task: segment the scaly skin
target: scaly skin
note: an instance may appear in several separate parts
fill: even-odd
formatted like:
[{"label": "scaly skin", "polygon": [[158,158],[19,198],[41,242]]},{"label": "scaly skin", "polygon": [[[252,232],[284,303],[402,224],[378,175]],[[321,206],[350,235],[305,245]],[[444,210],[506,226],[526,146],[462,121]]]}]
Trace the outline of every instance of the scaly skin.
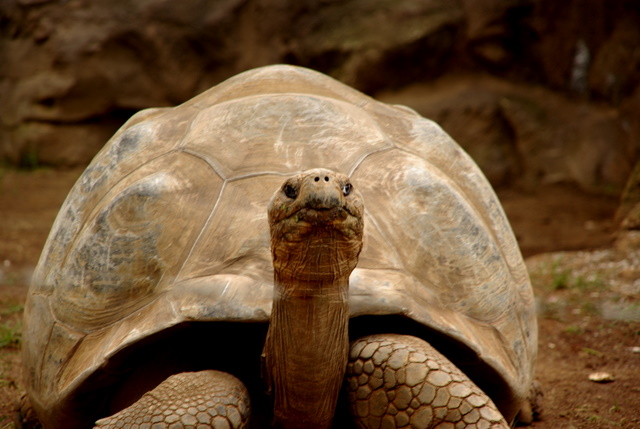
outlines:
[{"label": "scaly skin", "polygon": [[346,377],[352,412],[359,427],[369,429],[394,428],[483,429],[509,429],[508,425],[490,398],[456,367],[426,342],[415,337],[391,334],[364,337],[354,342],[351,347]]},{"label": "scaly skin", "polygon": [[249,414],[249,395],[244,385],[236,378],[229,374],[220,371],[206,370],[207,371],[181,373],[170,377],[150,392],[145,393],[140,399],[129,407],[111,416],[96,422],[96,428],[105,429],[125,428],[130,429],[159,429],[182,428],[186,429],[209,428],[226,428],[241,429],[248,428]]}]

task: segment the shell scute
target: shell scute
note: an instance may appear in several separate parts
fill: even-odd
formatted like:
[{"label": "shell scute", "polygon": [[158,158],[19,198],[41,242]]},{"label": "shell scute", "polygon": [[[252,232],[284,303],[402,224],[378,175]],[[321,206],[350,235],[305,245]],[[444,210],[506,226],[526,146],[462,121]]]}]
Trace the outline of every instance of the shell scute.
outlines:
[{"label": "shell scute", "polygon": [[271,172],[282,173],[295,172],[320,166],[338,171],[347,171],[362,158],[368,154],[391,146],[377,125],[366,112],[342,101],[315,96],[292,94],[271,94],[242,98],[203,108],[194,119],[185,139],[184,149],[202,156],[226,179]]},{"label": "shell scute", "polygon": [[[226,182],[221,192],[219,201],[203,228],[198,238],[193,244],[191,255],[176,280],[180,282],[190,279],[228,273],[258,277],[262,280],[271,282],[272,272],[270,257],[268,230],[263,227],[267,224],[267,212],[261,209],[267,205],[271,196],[270,190],[276,189],[281,185],[282,176],[264,175]],[[260,266],[248,269],[247,264],[253,261]],[[240,215],[247,212],[248,216]]]},{"label": "shell scute", "polygon": [[118,321],[155,298],[156,290],[163,282],[170,283],[177,274],[216,201],[222,182],[207,164],[189,155],[177,154],[160,157],[129,174],[113,187],[88,216],[67,254],[63,265],[54,272],[54,312],[58,320],[85,331],[101,328]]}]

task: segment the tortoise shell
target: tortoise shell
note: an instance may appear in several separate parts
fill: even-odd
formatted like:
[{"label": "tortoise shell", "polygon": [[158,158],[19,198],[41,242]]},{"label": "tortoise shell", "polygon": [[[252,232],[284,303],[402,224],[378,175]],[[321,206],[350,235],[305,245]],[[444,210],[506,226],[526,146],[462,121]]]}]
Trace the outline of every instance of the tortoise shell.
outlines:
[{"label": "tortoise shell", "polygon": [[[190,361],[184,367],[236,365],[241,378],[258,377],[259,370],[240,367],[258,365],[254,359],[226,359],[230,339],[245,344],[231,354],[259,353],[271,310],[273,279],[266,209],[271,195],[289,175],[320,166],[349,175],[365,201],[365,239],[359,262],[350,279],[351,335],[377,332],[409,332],[429,340],[491,396],[509,422],[529,392],[537,346],[537,331],[532,290],[518,246],[498,199],[475,163],[440,127],[405,107],[386,105],[317,72],[293,66],[269,66],[242,73],[177,107],[144,110],[133,116],[102,149],[76,183],[59,212],[35,272],[26,303],[23,352],[27,389],[34,408],[47,427],[83,427],[113,408],[136,371],[170,374],[165,361]],[[186,358],[188,354],[208,357]]]}]

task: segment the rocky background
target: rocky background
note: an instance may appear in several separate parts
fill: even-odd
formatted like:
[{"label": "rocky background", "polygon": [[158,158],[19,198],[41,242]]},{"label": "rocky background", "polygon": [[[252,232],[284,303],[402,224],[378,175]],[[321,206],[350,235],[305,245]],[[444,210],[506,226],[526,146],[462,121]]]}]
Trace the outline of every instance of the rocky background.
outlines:
[{"label": "rocky background", "polygon": [[[408,104],[424,115],[436,120],[469,151],[495,186],[517,184],[531,189],[541,183],[572,182],[591,192],[620,194],[633,168],[640,149],[640,3],[632,0],[421,0],[192,0],[1,0],[0,9],[0,161],[25,167],[45,166],[64,167],[85,165],[129,115],[146,107],[175,105],[241,71],[270,63],[290,63],[314,68],[386,101]],[[399,88],[418,83],[422,85],[398,92]]]}]

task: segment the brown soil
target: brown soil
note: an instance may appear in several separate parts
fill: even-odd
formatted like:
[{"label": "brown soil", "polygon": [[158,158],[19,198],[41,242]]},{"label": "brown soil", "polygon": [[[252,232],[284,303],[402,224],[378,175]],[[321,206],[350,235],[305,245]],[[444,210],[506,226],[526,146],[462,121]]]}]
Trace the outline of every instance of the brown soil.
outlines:
[{"label": "brown soil", "polygon": [[[637,293],[610,289],[606,278],[574,274],[574,267],[565,262],[587,257],[592,253],[582,252],[548,256],[534,256],[528,260],[540,308],[538,378],[544,388],[543,419],[533,424],[534,429],[569,428],[640,428],[640,352],[640,322],[604,319],[599,304],[607,299],[638,299]],[[23,304],[29,278],[59,207],[80,171],[59,171],[41,170],[30,172],[0,170],[0,428],[11,428],[16,401],[23,390],[19,353],[19,333]],[[507,189],[499,194],[525,256],[561,250],[591,249],[611,246],[612,216],[618,203],[614,198],[587,195],[572,187],[555,185],[539,188],[530,194]],[[599,384],[588,380],[590,373],[606,371],[616,378],[612,383]],[[639,267],[633,266],[626,271],[628,283],[635,281],[636,271]]]}]

